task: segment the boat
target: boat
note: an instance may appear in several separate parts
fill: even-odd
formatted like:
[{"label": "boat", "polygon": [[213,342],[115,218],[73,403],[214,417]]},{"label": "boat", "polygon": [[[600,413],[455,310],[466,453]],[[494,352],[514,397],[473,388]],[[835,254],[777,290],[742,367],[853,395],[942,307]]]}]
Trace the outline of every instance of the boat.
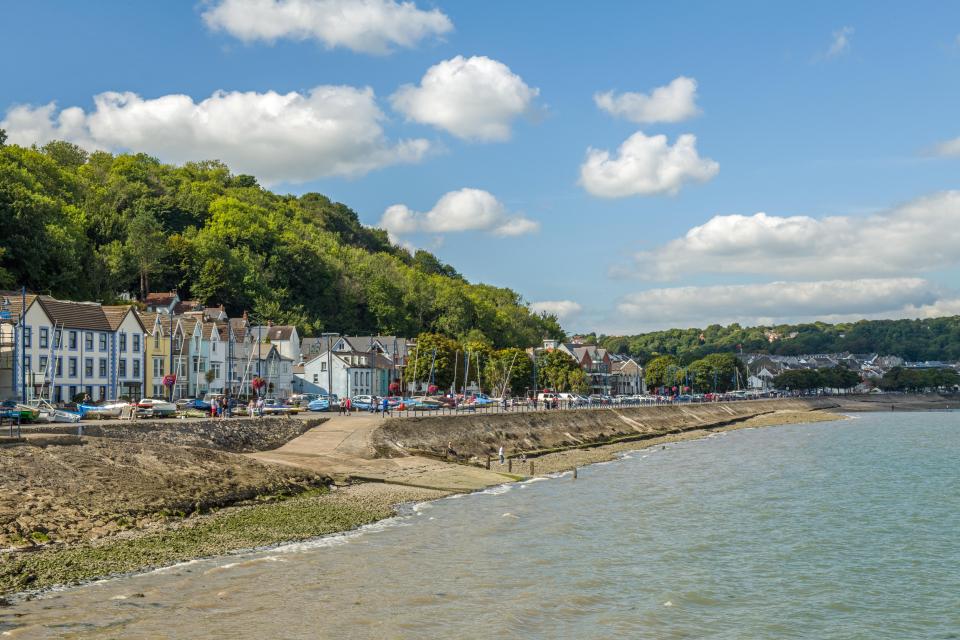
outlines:
[{"label": "boat", "polygon": [[94,419],[115,418],[120,417],[123,408],[128,407],[129,403],[119,402],[110,402],[102,404],[79,404],[78,408],[81,416],[86,419]]},{"label": "boat", "polygon": [[30,406],[9,400],[0,403],[0,407],[4,412],[4,417],[15,419],[19,416],[20,421],[32,421],[38,419],[39,415],[39,411]]},{"label": "boat", "polygon": [[31,401],[30,406],[37,411],[37,420],[42,422],[55,423],[74,423],[79,422],[81,418],[81,414],[56,408],[48,402],[41,399]]}]

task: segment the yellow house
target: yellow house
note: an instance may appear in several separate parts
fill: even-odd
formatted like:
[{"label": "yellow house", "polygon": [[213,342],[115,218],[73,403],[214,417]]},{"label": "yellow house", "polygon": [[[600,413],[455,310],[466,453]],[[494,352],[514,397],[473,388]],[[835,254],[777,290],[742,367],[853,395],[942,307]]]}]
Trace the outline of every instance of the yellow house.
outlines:
[{"label": "yellow house", "polygon": [[163,386],[163,378],[172,372],[173,335],[178,325],[178,320],[165,313],[139,312],[146,331],[145,376],[145,393],[154,398],[163,398],[168,396],[168,389]]}]

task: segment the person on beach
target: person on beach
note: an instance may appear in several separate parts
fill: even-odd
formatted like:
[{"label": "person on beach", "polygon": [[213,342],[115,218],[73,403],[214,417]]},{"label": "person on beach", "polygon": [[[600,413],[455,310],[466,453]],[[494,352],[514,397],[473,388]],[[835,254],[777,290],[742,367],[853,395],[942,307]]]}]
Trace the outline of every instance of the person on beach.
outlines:
[{"label": "person on beach", "polygon": [[499,461],[501,465],[505,464],[505,459],[504,448],[501,444],[498,451]]},{"label": "person on beach", "polygon": [[215,418],[217,414],[217,411],[218,401],[214,399],[210,401],[210,416],[211,418]]},{"label": "person on beach", "polygon": [[255,403],[253,399],[251,399],[248,403],[248,414],[250,418],[253,418],[255,414]]}]

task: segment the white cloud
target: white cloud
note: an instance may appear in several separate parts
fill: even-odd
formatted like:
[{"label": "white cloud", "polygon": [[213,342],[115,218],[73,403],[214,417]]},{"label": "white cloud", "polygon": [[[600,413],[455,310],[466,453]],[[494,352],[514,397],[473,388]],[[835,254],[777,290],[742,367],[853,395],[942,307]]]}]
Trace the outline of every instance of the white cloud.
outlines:
[{"label": "white cloud", "polygon": [[394,0],[221,0],[209,6],[201,16],[210,29],[224,31],[246,42],[261,40],[272,42],[281,38],[297,40],[316,39],[328,48],[343,47],[362,53],[387,54],[395,47],[413,48],[423,39],[448,33],[453,29],[453,24],[447,16],[437,9],[426,11],[417,8],[413,2],[398,2]]},{"label": "white cloud", "polygon": [[699,157],[696,147],[696,137],[689,133],[678,137],[674,145],[670,146],[665,135],[648,136],[638,131],[619,146],[617,157],[612,157],[608,151],[589,148],[585,162],[581,166],[580,184],[591,194],[602,197],[613,198],[637,195],[676,194],[683,184],[691,181],[704,182],[714,177],[719,172],[719,164],[713,160]]},{"label": "white cloud", "polygon": [[844,27],[832,33],[833,38],[830,46],[826,54],[826,58],[833,58],[850,49],[850,40],[854,32],[854,28],[845,25]]},{"label": "white cloud", "polygon": [[944,156],[960,156],[960,137],[945,141],[935,146],[934,153],[935,155]]},{"label": "white cloud", "polygon": [[560,320],[579,314],[582,310],[582,305],[576,302],[568,300],[556,300],[554,301],[543,301],[530,303],[530,309],[536,313],[545,313],[555,315]]},{"label": "white cloud", "polygon": [[621,117],[637,123],[678,122],[697,116],[701,112],[695,104],[697,84],[694,79],[683,76],[679,76],[665,86],[657,87],[649,94],[630,92],[615,95],[612,91],[594,94],[594,101],[598,107],[614,116]]},{"label": "white cloud", "polygon": [[481,141],[503,141],[510,138],[512,121],[530,111],[540,90],[528,86],[522,79],[501,62],[482,56],[469,57],[457,56],[432,66],[422,78],[419,86],[403,85],[391,98],[393,107],[411,120],[443,129],[460,138]]},{"label": "white cloud", "polygon": [[918,273],[960,264],[960,191],[948,191],[915,200],[897,208],[865,217],[834,216],[819,219],[805,216],[778,217],[765,214],[717,216],[662,246],[636,255],[637,275],[647,279],[668,279],[693,273],[723,273],[762,274],[792,278],[828,278],[902,275],[906,273]]},{"label": "white cloud", "polygon": [[326,176],[355,176],[392,164],[418,161],[429,149],[428,141],[421,139],[388,142],[380,124],[383,117],[371,89],[345,86],[318,86],[306,93],[217,92],[199,103],[185,95],[174,94],[147,100],[133,93],[105,92],[94,97],[95,108],[87,113],[78,107],[64,108],[56,118],[54,103],[38,107],[18,106],[10,110],[0,126],[8,130],[11,142],[21,144],[44,143],[52,139],[66,139],[91,148],[145,152],[171,162],[208,159],[221,159],[237,172],[255,174],[263,183],[302,182]]},{"label": "white cloud", "polygon": [[516,236],[534,232],[539,229],[539,223],[518,215],[511,215],[502,204],[490,193],[479,189],[466,188],[449,192],[442,196],[429,212],[417,212],[400,203],[386,208],[379,225],[387,230],[392,238],[411,233],[441,233],[471,231],[483,231],[502,236]]},{"label": "white cloud", "polygon": [[958,308],[958,300],[943,297],[945,293],[925,279],[916,278],[867,279],[724,285],[696,287],[658,288],[627,295],[617,306],[621,324],[627,321],[626,330],[691,326],[702,326],[715,323],[726,324],[737,322],[748,325],[766,325],[784,322],[803,322],[817,319],[836,322],[867,318],[926,317],[931,314]]}]

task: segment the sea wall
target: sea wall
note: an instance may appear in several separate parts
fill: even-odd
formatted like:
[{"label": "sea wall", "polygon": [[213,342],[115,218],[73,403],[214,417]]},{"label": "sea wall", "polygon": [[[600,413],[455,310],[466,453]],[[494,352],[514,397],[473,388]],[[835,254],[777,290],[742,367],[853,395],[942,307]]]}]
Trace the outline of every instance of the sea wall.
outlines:
[{"label": "sea wall", "polygon": [[777,411],[810,411],[837,408],[837,403],[829,399],[784,399],[754,401],[617,408],[498,413],[448,416],[429,416],[388,420],[373,435],[374,445],[379,455],[386,457],[408,454],[414,454],[444,457],[451,446],[459,458],[482,457],[495,453],[502,444],[507,455],[532,454],[566,448],[597,445],[625,439],[640,439],[697,429],[718,427]]},{"label": "sea wall", "polygon": [[329,419],[325,417],[305,419],[295,417],[272,416],[259,418],[192,420],[165,419],[161,420],[103,421],[91,423],[43,425],[29,428],[29,433],[45,433],[78,434],[78,428],[82,426],[82,433],[87,436],[117,439],[145,444],[163,444],[200,447],[236,453],[248,453],[274,449]]}]

